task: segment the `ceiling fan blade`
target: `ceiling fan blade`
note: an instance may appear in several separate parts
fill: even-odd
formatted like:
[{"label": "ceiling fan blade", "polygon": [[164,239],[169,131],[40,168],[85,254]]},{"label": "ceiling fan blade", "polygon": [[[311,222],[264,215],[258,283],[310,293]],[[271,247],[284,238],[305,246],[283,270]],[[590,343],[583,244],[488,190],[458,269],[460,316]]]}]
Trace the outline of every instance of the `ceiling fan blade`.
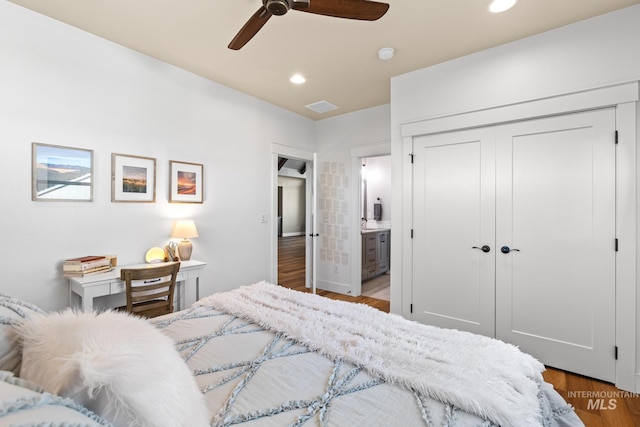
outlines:
[{"label": "ceiling fan blade", "polygon": [[379,2],[364,0],[309,0],[309,4],[293,2],[293,9],[309,13],[317,14],[335,17],[351,19],[372,21],[380,18],[386,13],[389,8],[388,4]]},{"label": "ceiling fan blade", "polygon": [[240,49],[255,36],[255,35],[266,23],[272,15],[264,6],[261,6],[239,31],[228,46],[229,49],[236,50]]}]

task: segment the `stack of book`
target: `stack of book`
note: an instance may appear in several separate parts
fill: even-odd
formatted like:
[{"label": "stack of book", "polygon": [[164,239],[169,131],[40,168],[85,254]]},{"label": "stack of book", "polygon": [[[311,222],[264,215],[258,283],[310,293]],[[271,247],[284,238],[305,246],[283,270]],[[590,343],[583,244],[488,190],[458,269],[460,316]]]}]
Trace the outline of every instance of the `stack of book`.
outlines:
[{"label": "stack of book", "polygon": [[86,256],[83,257],[66,260],[63,265],[63,272],[65,277],[83,277],[88,275],[110,271],[112,269],[111,260],[105,256]]}]

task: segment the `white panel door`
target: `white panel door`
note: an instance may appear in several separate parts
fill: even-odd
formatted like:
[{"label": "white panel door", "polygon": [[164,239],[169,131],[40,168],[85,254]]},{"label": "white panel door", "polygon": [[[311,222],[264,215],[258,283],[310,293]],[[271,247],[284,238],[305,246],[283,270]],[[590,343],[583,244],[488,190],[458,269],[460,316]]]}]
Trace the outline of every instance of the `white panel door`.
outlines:
[{"label": "white panel door", "polygon": [[495,305],[494,287],[495,283],[495,207],[494,198],[495,174],[494,129],[482,129],[427,136],[414,139],[414,188],[413,263],[414,267],[413,288],[413,318],[418,321],[443,327],[462,329],[494,337]]},{"label": "white panel door", "polygon": [[[516,123],[496,127],[497,181],[496,210],[496,337],[514,344],[549,365],[611,382],[615,380],[615,145],[615,111],[611,109]],[[501,247],[511,248],[508,253],[500,252]]]}]

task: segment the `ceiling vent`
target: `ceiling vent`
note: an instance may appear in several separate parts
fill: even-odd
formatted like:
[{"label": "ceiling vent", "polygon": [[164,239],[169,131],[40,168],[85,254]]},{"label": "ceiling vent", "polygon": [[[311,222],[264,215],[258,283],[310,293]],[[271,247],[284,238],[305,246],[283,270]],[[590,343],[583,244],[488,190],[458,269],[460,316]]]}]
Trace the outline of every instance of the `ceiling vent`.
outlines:
[{"label": "ceiling vent", "polygon": [[318,113],[323,113],[337,109],[338,107],[326,101],[320,101],[315,103],[314,103],[304,106],[307,108]]}]

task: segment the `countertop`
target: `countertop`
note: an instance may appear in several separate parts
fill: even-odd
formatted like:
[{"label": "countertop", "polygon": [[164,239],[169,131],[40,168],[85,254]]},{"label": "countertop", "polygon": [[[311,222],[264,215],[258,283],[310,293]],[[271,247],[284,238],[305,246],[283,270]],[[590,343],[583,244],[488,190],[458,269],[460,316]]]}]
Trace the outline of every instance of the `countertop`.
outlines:
[{"label": "countertop", "polygon": [[365,234],[382,231],[390,231],[390,228],[386,228],[382,227],[383,228],[362,228],[361,230],[361,234]]}]

